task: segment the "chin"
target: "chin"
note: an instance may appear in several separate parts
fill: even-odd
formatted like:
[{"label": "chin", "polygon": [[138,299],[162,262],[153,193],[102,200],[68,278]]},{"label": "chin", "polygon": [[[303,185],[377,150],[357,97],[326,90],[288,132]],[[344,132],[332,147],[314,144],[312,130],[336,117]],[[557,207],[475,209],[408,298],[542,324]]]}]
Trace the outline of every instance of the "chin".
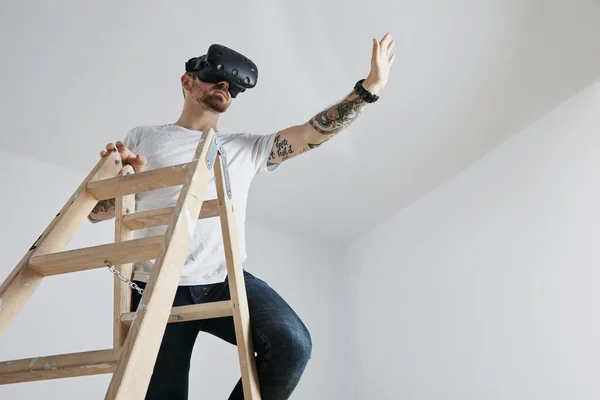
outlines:
[{"label": "chin", "polygon": [[229,104],[226,99],[225,100],[222,96],[214,95],[216,96],[211,96],[205,99],[204,103],[210,108],[215,111],[218,112],[222,113],[228,110]]}]

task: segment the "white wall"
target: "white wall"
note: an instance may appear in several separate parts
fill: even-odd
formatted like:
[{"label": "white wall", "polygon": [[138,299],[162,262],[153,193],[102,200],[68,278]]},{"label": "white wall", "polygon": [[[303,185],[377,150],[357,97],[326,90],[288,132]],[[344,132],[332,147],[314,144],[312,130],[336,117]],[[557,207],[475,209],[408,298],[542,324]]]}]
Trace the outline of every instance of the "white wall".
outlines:
[{"label": "white wall", "polygon": [[600,249],[600,82],[568,101],[505,143],[459,175],[348,246],[348,262],[352,273],[348,278],[348,297],[356,311],[354,317],[355,337],[351,340],[357,350],[347,361],[357,363],[355,374],[349,378],[350,393],[356,392],[359,399],[421,399],[552,400],[556,399],[585,400],[600,398],[600,269],[598,265]]},{"label": "white wall", "polygon": [[[313,358],[293,398],[298,399],[523,399],[587,399],[600,397],[600,333],[597,259],[600,228],[600,193],[596,187],[600,177],[600,163],[596,154],[600,144],[600,83],[570,100],[531,127],[518,134],[463,173],[348,246],[345,263],[338,263],[344,253],[330,243],[294,236],[249,223],[247,235],[249,257],[245,267],[271,284],[297,311],[312,332],[314,345]],[[0,341],[0,359],[4,360],[111,347],[112,277],[106,270],[97,270],[46,279]],[[4,188],[0,203],[2,260],[0,279],[5,278],[85,176],[81,173],[0,151],[0,187]],[[238,377],[235,348],[209,336],[201,334],[193,357],[191,394],[209,398],[225,398]],[[110,375],[0,386],[0,398],[20,399],[47,398],[102,398]],[[105,243],[112,240],[112,224],[85,224],[69,248]],[[251,197],[250,206],[260,206],[259,200]]]},{"label": "white wall", "polygon": [[[337,339],[341,323],[339,313],[341,288],[334,278],[338,262],[343,250],[324,243],[294,236],[249,223],[247,227],[248,259],[244,267],[274,287],[302,318],[313,335],[313,357],[293,397],[297,399],[334,399],[345,367],[340,361],[343,350]],[[0,340],[0,360],[7,360],[107,348],[112,347],[112,275],[104,269],[46,278]],[[3,189],[0,204],[2,262],[0,268],[0,280],[4,280],[84,178],[85,174],[0,151],[0,185]],[[236,348],[206,334],[200,334],[192,360],[190,397],[210,399],[226,398],[239,377]],[[0,399],[15,399],[59,398],[64,399],[103,399],[111,375],[92,376],[0,386]],[[95,225],[85,222],[68,249],[112,242],[113,224],[109,222]],[[260,206],[259,200],[251,197],[250,206]],[[57,157],[69,157],[66,151]],[[91,170],[96,160],[89,160]]]}]

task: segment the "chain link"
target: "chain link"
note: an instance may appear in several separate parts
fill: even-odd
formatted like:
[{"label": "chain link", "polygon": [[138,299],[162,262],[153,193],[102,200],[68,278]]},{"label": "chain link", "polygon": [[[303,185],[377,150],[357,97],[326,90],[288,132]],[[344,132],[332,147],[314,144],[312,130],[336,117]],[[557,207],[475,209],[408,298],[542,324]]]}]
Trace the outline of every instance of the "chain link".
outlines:
[{"label": "chain link", "polygon": [[[144,291],[143,289],[139,287],[136,283],[130,280],[126,277],[112,265],[109,261],[105,260],[104,263],[107,268],[122,281],[128,284],[132,289],[137,291],[141,295],[143,295]],[[170,312],[170,316],[177,320],[183,320],[183,318]]]}]

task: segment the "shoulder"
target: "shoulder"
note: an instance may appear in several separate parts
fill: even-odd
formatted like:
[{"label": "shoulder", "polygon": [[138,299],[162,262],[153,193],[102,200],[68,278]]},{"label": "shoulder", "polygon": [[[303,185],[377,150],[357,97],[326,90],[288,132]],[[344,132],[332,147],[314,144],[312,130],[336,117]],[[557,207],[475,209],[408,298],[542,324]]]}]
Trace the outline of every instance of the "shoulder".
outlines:
[{"label": "shoulder", "polygon": [[263,154],[269,154],[272,150],[277,132],[273,133],[262,134],[246,132],[237,133],[219,134],[218,141],[226,148],[230,149],[235,152],[242,153],[247,153],[255,158],[263,158]]},{"label": "shoulder", "polygon": [[136,126],[128,130],[126,136],[130,141],[137,143],[143,138],[153,134],[159,133],[163,130],[167,129],[169,127],[166,125],[139,125],[141,126]]},{"label": "shoulder", "polygon": [[158,131],[164,127],[164,125],[139,125],[141,126],[136,126],[130,129],[127,134],[133,137],[138,137],[142,135],[153,133]]},{"label": "shoulder", "polygon": [[139,151],[142,140],[158,130],[161,127],[158,125],[139,125],[141,126],[136,126],[128,130],[125,136],[123,141],[128,148],[135,152]]},{"label": "shoulder", "polygon": [[240,133],[222,134],[218,135],[218,139],[228,153],[231,151],[252,164],[254,173],[262,173],[268,171],[273,171],[277,166],[268,165],[268,161],[273,151],[274,143],[277,136],[278,132],[274,132],[265,134],[261,134],[245,132]]},{"label": "shoulder", "polygon": [[228,143],[242,145],[254,145],[259,144],[262,142],[267,142],[273,139],[276,133],[272,133],[262,134],[246,132],[239,132],[235,133],[218,133],[218,140],[224,144]]}]

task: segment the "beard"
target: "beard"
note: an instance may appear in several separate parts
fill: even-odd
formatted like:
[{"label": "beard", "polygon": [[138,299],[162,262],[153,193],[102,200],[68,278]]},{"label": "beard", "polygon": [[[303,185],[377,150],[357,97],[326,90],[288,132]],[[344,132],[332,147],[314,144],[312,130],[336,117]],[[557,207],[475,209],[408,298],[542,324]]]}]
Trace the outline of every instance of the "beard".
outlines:
[{"label": "beard", "polygon": [[210,109],[216,112],[221,113],[225,112],[229,106],[227,99],[214,91],[214,88],[209,91],[198,88],[192,92],[192,98],[199,103],[203,104]]},{"label": "beard", "polygon": [[228,104],[226,99],[220,95],[215,93],[208,93],[203,95],[201,101],[210,108],[215,111],[221,113],[225,112],[228,108]]}]

